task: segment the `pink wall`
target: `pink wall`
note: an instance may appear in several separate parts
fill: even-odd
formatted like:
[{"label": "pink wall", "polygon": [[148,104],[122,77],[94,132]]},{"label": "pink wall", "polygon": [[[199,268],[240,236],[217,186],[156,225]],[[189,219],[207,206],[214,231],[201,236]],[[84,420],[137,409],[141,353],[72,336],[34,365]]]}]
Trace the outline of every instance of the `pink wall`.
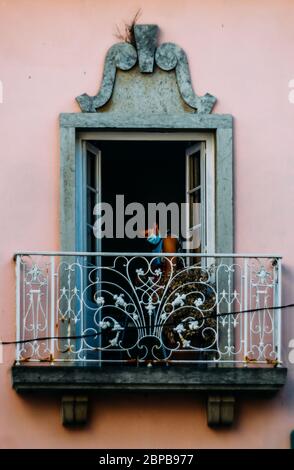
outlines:
[{"label": "pink wall", "polygon": [[[198,93],[209,92],[219,98],[214,112],[232,114],[235,119],[235,168],[236,252],[278,252],[284,256],[284,303],[293,302],[294,262],[293,238],[294,188],[293,150],[294,146],[294,105],[288,101],[288,81],[294,78],[294,0],[183,0],[179,1],[97,0],[0,0],[0,79],[3,83],[4,95],[0,110],[0,140],[1,144],[0,201],[1,226],[0,237],[0,338],[13,340],[15,333],[15,306],[13,253],[17,250],[58,249],[59,159],[58,116],[60,112],[78,112],[74,97],[84,92],[96,94],[106,51],[117,40],[114,36],[115,25],[132,17],[140,6],[144,10],[139,22],[159,24],[161,30],[161,41],[171,41],[180,44],[188,54],[194,86]],[[88,427],[83,430],[68,430],[59,425],[59,399],[40,397],[27,398],[19,396],[11,389],[10,368],[13,358],[13,346],[4,350],[4,364],[0,365],[0,447],[24,447],[289,447],[289,432],[294,428],[293,365],[289,365],[288,385],[277,398],[269,400],[240,400],[236,425],[230,430],[213,431],[207,427],[203,397],[149,394],[145,396],[128,395],[115,399],[109,396],[96,401]],[[284,339],[286,357],[289,338],[294,337],[294,310],[283,313],[286,325]]]}]

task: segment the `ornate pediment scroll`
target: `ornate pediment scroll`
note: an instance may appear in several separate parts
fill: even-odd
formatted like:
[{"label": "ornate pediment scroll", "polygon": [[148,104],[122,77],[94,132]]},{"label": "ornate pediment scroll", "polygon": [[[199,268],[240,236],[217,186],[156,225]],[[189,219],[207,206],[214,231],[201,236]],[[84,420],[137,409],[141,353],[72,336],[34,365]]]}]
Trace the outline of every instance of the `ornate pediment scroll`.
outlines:
[{"label": "ornate pediment scroll", "polygon": [[[198,96],[193,90],[187,57],[183,49],[173,43],[164,43],[157,46],[158,26],[154,25],[135,25],[134,30],[135,45],[124,42],[114,44],[107,53],[105,61],[102,83],[99,91],[94,97],[84,93],[76,98],[83,113],[84,112],[93,113],[104,110],[102,108],[110,101],[113,95],[117,76],[120,71],[124,72],[129,71],[137,66],[142,78],[150,75],[154,75],[156,70],[163,72],[174,72],[176,83],[180,97],[191,112],[206,114],[210,113],[216,101],[215,97],[208,93],[203,96]],[[163,84],[161,79],[156,82],[156,86]],[[147,88],[145,84],[141,93],[144,94]]]}]

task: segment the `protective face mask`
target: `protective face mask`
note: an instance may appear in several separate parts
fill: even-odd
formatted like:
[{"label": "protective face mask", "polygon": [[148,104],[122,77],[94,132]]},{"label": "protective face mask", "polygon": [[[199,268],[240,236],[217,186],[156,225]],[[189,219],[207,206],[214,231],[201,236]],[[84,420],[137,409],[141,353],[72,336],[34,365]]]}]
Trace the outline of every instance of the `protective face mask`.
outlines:
[{"label": "protective face mask", "polygon": [[148,236],[147,241],[150,243],[155,245],[155,244],[159,243],[160,239],[161,241],[161,236],[159,234],[157,235],[154,233],[152,233],[152,234]]}]

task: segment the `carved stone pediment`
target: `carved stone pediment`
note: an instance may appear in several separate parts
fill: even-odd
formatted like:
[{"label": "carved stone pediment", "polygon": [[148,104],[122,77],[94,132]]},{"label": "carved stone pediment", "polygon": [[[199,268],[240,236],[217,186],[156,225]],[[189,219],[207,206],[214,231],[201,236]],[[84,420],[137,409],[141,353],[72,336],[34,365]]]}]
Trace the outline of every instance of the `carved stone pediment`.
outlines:
[{"label": "carved stone pediment", "polygon": [[168,113],[180,111],[207,114],[211,112],[216,101],[215,97],[208,93],[203,96],[199,96],[193,91],[187,57],[183,49],[173,43],[164,43],[157,46],[158,26],[154,25],[136,25],[134,29],[135,45],[124,42],[114,44],[106,54],[102,83],[99,91],[93,98],[87,94],[82,94],[76,98],[82,112],[93,113],[100,111],[117,110],[123,109],[125,113],[132,112],[140,106],[140,111],[152,112],[163,111]]}]

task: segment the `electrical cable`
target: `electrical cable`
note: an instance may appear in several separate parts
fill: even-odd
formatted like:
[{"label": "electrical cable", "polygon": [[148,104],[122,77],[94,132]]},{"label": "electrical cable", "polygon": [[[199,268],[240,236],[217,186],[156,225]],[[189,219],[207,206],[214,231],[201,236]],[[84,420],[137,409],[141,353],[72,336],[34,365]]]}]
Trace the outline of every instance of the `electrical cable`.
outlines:
[{"label": "electrical cable", "polygon": [[[11,341],[0,341],[0,345],[14,345],[34,342],[37,341],[58,340],[80,339],[93,337],[92,338],[102,335],[104,333],[101,331],[99,332],[79,335],[59,336],[55,336],[39,337],[27,339]],[[227,316],[244,314],[253,313],[266,310],[266,311],[273,310],[280,310],[294,307],[294,303],[273,307],[266,307],[253,309],[249,309],[241,311],[228,312],[220,313],[198,318],[194,319],[202,321],[209,319],[214,319],[218,317],[223,317]],[[169,328],[176,324],[172,321],[171,323],[159,324],[154,324],[153,327]],[[146,326],[132,326],[127,328],[129,329],[133,328],[136,330],[142,329],[146,329]],[[111,327],[103,329],[106,331]]]}]

